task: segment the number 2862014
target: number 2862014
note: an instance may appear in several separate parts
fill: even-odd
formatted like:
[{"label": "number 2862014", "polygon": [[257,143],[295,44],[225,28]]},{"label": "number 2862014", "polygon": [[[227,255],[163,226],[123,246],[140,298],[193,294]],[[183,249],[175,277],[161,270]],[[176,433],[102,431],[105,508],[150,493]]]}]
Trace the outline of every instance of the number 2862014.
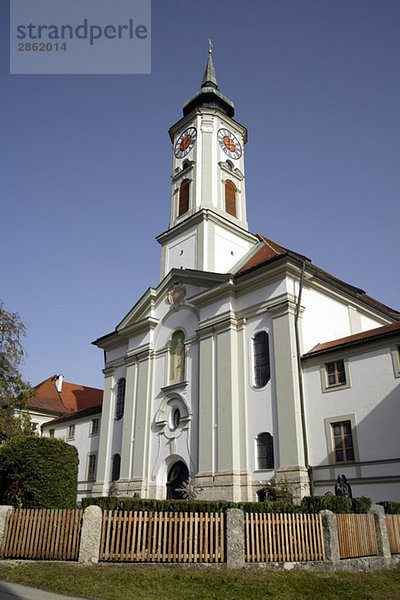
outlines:
[{"label": "number 2862014", "polygon": [[45,43],[44,42],[38,43],[26,43],[28,42],[22,43],[18,43],[18,51],[23,52],[38,52],[67,51],[67,47],[66,42],[59,44],[58,42],[52,43],[51,42]]}]

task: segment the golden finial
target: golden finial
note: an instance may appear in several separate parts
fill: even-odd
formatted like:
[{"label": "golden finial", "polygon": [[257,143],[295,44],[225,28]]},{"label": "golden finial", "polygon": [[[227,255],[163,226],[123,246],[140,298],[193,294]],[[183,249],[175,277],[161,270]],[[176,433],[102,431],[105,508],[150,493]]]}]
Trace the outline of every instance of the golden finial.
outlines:
[{"label": "golden finial", "polygon": [[212,54],[212,49],[213,45],[211,39],[209,38],[208,40],[209,44],[209,48],[208,53],[211,54]]}]

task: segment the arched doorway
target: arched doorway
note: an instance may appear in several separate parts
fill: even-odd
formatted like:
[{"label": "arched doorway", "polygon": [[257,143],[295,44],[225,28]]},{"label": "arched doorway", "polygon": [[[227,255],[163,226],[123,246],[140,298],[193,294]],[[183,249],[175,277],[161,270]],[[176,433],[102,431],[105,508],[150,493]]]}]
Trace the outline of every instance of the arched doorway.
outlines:
[{"label": "arched doorway", "polygon": [[183,492],[176,489],[180,487],[184,481],[188,480],[189,476],[188,469],[186,465],[183,461],[178,461],[173,464],[169,470],[168,474],[167,485],[167,499],[183,499],[184,497]]}]

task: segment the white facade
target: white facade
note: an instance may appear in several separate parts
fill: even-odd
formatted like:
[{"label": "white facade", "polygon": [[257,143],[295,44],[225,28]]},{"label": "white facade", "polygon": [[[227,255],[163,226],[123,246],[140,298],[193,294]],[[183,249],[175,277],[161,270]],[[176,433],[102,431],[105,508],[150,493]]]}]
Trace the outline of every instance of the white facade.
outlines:
[{"label": "white facade", "polygon": [[[386,339],[371,340],[355,346],[334,348],[328,352],[303,359],[305,392],[307,399],[307,424],[310,452],[310,462],[313,466],[315,493],[320,496],[331,489],[331,481],[343,472],[351,483],[354,495],[370,497],[375,501],[400,498],[400,484],[399,480],[400,466],[399,421],[400,381],[399,365],[400,329],[396,334]],[[335,461],[334,449],[332,443],[332,423],[347,422],[351,423],[351,432],[354,449],[354,461],[337,465]],[[345,363],[347,384],[329,389],[325,387],[325,364],[342,359]]]},{"label": "white facade", "polygon": [[[301,357],[320,344],[383,326],[400,319],[400,314],[366,297],[364,293],[318,269],[308,259],[247,231],[244,156],[247,130],[233,119],[233,104],[219,93],[210,56],[201,89],[184,107],[184,117],[170,129],[173,157],[170,228],[157,238],[162,247],[160,285],[149,289],[112,333],[98,339],[95,344],[106,351],[104,393],[96,478],[92,495],[118,494],[162,498],[175,493],[177,483],[190,478],[204,499],[255,500],[262,483],[274,478],[288,480],[297,499],[313,490],[317,492],[333,491],[336,475],[345,473],[358,494],[371,495],[375,500],[400,499],[396,429],[399,425],[398,398],[398,375],[388,367],[387,347],[365,352],[359,345],[346,355],[346,384],[326,392],[321,385],[321,370],[325,376],[325,355]],[[337,463],[338,455],[332,449],[331,422],[356,422],[352,430],[355,456],[351,461]],[[82,434],[82,464],[88,454],[86,434]],[[376,443],[370,443],[373,431],[380,432]]]}]

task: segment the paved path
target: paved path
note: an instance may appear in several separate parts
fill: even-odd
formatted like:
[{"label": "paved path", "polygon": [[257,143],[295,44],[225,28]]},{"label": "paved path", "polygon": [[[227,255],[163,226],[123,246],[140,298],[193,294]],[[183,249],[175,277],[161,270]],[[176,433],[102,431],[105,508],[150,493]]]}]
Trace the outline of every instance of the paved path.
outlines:
[{"label": "paved path", "polygon": [[0,600],[82,600],[82,598],[78,599],[70,596],[61,595],[54,593],[45,591],[35,588],[25,586],[18,584],[0,581]]}]

